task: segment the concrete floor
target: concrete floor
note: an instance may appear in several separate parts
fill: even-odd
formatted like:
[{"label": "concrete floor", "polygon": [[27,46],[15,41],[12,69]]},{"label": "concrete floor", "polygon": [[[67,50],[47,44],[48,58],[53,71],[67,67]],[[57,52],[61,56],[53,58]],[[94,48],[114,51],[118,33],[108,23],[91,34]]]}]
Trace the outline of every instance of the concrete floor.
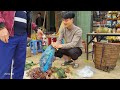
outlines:
[{"label": "concrete floor", "polygon": [[[72,69],[69,69],[73,72],[73,76],[72,79],[120,79],[120,57],[118,60],[116,64],[116,68],[115,66],[114,70],[110,71],[110,73],[102,71],[103,70],[99,70],[94,67],[94,64],[91,57],[93,55],[89,54],[89,59],[87,62],[86,58],[86,54],[84,51],[81,57],[79,57],[79,59],[75,62],[79,63],[79,68],[74,69],[70,66],[68,66]],[[79,76],[77,73],[77,71],[82,69],[86,66],[88,66],[92,67],[95,72],[92,77],[88,78],[84,78]],[[35,63],[39,63],[39,62],[41,54],[41,53],[36,54],[38,55],[32,55],[32,57],[28,57],[26,61],[29,62],[29,61],[33,61]],[[65,62],[64,61],[63,59],[57,58],[56,61],[53,62],[53,66],[60,67],[61,67],[61,63]],[[24,79],[29,79],[26,75],[25,73]],[[39,67],[39,64],[37,65],[32,67],[32,68]],[[25,72],[26,74],[26,71]]]}]

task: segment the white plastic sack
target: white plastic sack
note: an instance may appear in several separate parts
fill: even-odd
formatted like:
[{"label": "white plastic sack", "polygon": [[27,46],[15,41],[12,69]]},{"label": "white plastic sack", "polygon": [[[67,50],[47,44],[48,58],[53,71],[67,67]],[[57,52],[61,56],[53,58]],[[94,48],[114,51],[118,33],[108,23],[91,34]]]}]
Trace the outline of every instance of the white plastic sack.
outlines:
[{"label": "white plastic sack", "polygon": [[77,71],[79,72],[77,72],[79,76],[84,78],[88,78],[93,76],[94,72],[93,68],[92,68],[89,66],[85,66],[83,69],[79,70]]}]

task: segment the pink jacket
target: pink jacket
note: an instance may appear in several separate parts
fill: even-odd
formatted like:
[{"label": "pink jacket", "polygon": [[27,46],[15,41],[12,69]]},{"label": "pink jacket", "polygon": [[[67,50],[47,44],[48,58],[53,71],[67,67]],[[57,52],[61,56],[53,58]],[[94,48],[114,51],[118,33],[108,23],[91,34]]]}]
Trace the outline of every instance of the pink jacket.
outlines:
[{"label": "pink jacket", "polygon": [[[14,36],[13,24],[14,25],[14,16],[15,16],[15,11],[0,11],[0,23],[4,23],[5,27],[6,27],[9,33],[10,36]],[[32,21],[31,26],[33,31],[38,26],[34,23]],[[28,35],[30,35],[30,30],[28,30],[29,31],[29,34]],[[30,19],[30,18],[29,18]],[[30,20],[29,21],[30,21]]]}]

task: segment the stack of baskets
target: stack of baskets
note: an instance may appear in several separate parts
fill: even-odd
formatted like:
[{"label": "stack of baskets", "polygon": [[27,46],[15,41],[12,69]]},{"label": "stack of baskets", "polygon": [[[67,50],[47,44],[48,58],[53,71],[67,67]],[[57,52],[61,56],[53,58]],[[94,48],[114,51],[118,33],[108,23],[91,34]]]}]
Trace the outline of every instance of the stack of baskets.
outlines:
[{"label": "stack of baskets", "polygon": [[117,60],[119,56],[120,48],[120,44],[118,43],[106,43],[96,42],[94,45],[94,58],[95,68],[108,72],[109,72],[114,69],[114,68],[116,65]]}]

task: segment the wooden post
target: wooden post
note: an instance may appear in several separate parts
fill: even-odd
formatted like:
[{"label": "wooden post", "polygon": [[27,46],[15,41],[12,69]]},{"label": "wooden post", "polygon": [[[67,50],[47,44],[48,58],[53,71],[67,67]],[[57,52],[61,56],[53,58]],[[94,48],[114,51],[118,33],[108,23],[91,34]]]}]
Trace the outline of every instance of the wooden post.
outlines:
[{"label": "wooden post", "polygon": [[58,22],[58,18],[57,11],[55,11],[55,21],[56,33],[57,33],[59,29]]}]

